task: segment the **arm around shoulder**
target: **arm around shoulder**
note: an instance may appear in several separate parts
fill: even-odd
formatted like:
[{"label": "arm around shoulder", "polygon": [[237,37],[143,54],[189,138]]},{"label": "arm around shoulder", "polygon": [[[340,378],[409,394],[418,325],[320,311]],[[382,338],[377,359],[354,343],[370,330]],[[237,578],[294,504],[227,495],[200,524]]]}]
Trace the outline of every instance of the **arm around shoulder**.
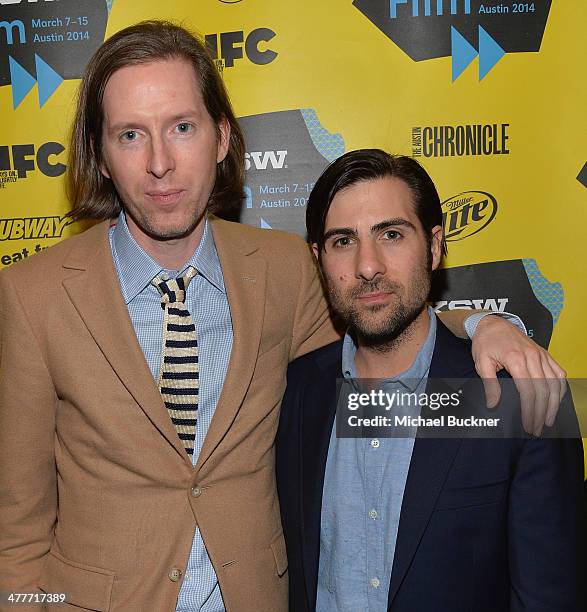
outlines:
[{"label": "arm around shoulder", "polygon": [[451,310],[442,311],[436,313],[442,322],[450,331],[453,335],[466,340],[468,337],[465,327],[465,320],[474,313],[481,312],[483,311],[464,309],[453,309]]}]

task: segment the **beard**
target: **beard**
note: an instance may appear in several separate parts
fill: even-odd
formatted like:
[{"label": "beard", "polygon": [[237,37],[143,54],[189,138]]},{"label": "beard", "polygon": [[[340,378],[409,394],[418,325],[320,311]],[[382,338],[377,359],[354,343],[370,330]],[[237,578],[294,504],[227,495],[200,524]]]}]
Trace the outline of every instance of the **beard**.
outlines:
[{"label": "beard", "polygon": [[169,241],[183,238],[191,234],[201,221],[206,212],[206,207],[198,214],[195,210],[193,215],[178,223],[166,226],[159,223],[148,214],[139,209],[123,206],[125,213],[144,234],[157,241]]},{"label": "beard", "polygon": [[[384,277],[370,281],[362,281],[344,293],[338,289],[329,277],[324,277],[331,307],[334,312],[343,322],[360,345],[382,352],[388,352],[410,337],[410,327],[425,308],[431,285],[431,269],[428,261],[414,271],[410,281],[405,287]],[[393,294],[395,300],[390,303],[359,306],[355,301],[362,296],[377,292],[388,292]]]}]

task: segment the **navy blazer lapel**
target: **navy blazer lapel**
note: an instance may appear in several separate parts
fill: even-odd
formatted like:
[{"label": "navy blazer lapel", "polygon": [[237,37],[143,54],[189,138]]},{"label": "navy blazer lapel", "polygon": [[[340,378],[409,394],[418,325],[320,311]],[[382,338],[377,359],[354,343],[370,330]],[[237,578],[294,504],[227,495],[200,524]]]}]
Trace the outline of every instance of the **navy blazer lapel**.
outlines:
[{"label": "navy blazer lapel", "polygon": [[[458,439],[417,438],[415,442],[403,499],[388,600],[389,609],[392,609],[392,603],[400,587],[423,535],[451,466],[462,441]],[[469,378],[476,375],[470,352],[470,343],[454,337],[438,319],[436,341],[430,368],[429,378]]]},{"label": "navy blazer lapel", "polygon": [[327,354],[322,354],[316,361],[317,367],[310,383],[306,386],[302,417],[300,442],[302,459],[301,484],[301,500],[303,563],[309,610],[313,610],[316,604],[320,539],[321,509],[325,470],[331,433],[335,418],[337,397],[336,390],[336,379],[342,377],[341,355],[343,342],[336,342],[330,346]]}]

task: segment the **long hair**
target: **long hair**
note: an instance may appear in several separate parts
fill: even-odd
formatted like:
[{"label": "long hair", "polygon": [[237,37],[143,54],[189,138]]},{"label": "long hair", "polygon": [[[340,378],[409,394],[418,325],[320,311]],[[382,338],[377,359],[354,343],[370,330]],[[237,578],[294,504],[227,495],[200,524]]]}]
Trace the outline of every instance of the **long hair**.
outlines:
[{"label": "long hair", "polygon": [[72,206],[69,216],[75,220],[86,219],[105,219],[117,217],[121,207],[116,190],[111,180],[102,175],[100,169],[102,161],[103,95],[109,78],[123,67],[177,58],[185,59],[193,66],[207,111],[217,126],[224,117],[231,127],[228,153],[223,161],[217,164],[216,180],[208,205],[209,212],[221,213],[239,205],[243,197],[245,144],[243,136],[235,116],[225,87],[212,58],[205,45],[193,34],[184,28],[167,21],[154,21],[141,22],[117,32],[100,47],[88,63],[81,83],[69,149],[68,195]]}]

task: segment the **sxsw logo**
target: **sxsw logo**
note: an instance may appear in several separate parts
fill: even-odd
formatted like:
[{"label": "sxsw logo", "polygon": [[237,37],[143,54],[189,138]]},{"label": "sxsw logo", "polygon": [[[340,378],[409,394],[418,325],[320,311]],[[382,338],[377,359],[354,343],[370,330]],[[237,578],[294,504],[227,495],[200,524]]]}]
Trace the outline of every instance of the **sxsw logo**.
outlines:
[{"label": "sxsw logo", "polygon": [[509,1],[455,0],[354,0],[353,5],[415,62],[444,57],[452,57],[452,81],[456,80],[475,59],[479,57],[478,76],[480,82],[507,53],[539,51],[550,9],[551,0],[521,3]]},{"label": "sxsw logo", "polygon": [[257,151],[245,153],[245,170],[247,171],[253,168],[256,170],[279,169],[287,168],[285,162],[288,151],[286,150],[279,151],[264,151],[266,152]]},{"label": "sxsw logo", "polygon": [[495,312],[505,312],[509,299],[510,298],[482,298],[478,299],[441,300],[433,303],[433,307],[436,312],[442,312],[447,310],[460,309],[474,309],[489,310]]},{"label": "sxsw logo", "polygon": [[245,55],[253,64],[264,65],[276,60],[278,53],[266,46],[277,34],[271,29],[262,27],[253,30],[245,36],[244,31],[237,31],[209,34],[205,36],[206,43],[214,59],[223,61],[224,66],[233,68],[235,60],[242,59]]}]

